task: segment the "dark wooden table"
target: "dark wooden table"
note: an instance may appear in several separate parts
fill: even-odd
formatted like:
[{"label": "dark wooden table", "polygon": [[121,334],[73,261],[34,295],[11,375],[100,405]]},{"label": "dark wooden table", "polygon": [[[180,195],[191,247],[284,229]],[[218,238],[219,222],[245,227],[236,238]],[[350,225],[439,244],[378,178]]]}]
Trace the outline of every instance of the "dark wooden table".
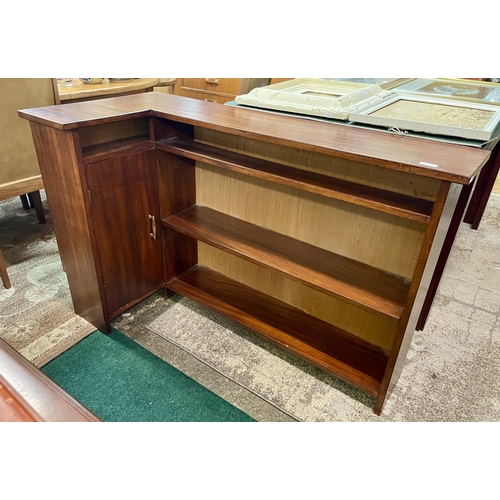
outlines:
[{"label": "dark wooden table", "polygon": [[460,225],[463,222],[471,225],[471,230],[477,230],[483,215],[500,168],[500,131],[497,131],[497,136],[482,149],[493,151],[474,182],[463,186],[457,206],[441,251],[431,283],[419,317],[416,329],[420,331],[424,329],[433,302]]}]

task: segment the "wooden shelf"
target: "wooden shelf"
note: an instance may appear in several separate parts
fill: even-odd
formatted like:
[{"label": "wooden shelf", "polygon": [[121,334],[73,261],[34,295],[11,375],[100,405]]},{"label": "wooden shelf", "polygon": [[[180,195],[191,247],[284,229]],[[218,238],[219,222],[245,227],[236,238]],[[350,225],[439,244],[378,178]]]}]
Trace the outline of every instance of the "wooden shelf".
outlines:
[{"label": "wooden shelf", "polygon": [[153,141],[151,141],[148,134],[143,134],[137,136],[103,143],[82,148],[82,153],[85,164],[93,163],[111,158],[122,156],[149,149],[154,149],[155,145]]},{"label": "wooden shelf", "polygon": [[261,335],[281,347],[320,367],[374,397],[378,394],[389,356],[385,351],[287,304],[228,278],[221,274],[203,266],[197,265],[168,282],[167,288],[212,309],[226,317]]},{"label": "wooden shelf", "polygon": [[269,269],[276,271],[309,286],[367,310],[399,321],[409,289],[408,280],[275,232],[238,219],[206,207],[194,205],[162,220],[164,226]]},{"label": "wooden shelf", "polygon": [[156,147],[163,151],[203,162],[240,173],[285,185],[342,201],[424,223],[428,223],[433,207],[433,203],[429,201],[351,182],[315,173],[236,153],[190,140],[175,138],[170,138],[156,142]]}]

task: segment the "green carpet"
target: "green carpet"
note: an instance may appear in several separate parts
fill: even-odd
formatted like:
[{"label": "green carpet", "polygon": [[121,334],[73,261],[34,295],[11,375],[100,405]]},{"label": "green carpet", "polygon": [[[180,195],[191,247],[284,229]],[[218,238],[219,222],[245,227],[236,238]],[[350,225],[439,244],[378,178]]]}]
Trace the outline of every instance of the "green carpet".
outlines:
[{"label": "green carpet", "polygon": [[42,371],[102,420],[106,422],[252,422],[256,421],[178,370],[151,353],[117,330],[113,330],[109,336],[97,331],[90,335],[43,367]]}]

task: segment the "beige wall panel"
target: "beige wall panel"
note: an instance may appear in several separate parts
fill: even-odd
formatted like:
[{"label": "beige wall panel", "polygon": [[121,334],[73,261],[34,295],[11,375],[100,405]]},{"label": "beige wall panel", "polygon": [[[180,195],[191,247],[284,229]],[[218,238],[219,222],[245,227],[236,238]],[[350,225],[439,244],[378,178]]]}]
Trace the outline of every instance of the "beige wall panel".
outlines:
[{"label": "beige wall panel", "polygon": [[[18,195],[17,183],[23,184],[28,180],[41,175],[35,150],[29,122],[19,117],[17,110],[45,106],[55,104],[52,78],[0,78],[0,177],[0,186],[6,184],[0,199]],[[36,190],[41,189],[43,186],[40,180],[36,186]]]},{"label": "beige wall panel", "polygon": [[196,171],[197,203],[322,248],[404,277],[411,278],[423,238],[424,225],[419,223],[302,191],[229,171],[198,162]]},{"label": "beige wall panel", "polygon": [[199,258],[200,263],[224,274],[239,282],[272,296],[368,341],[385,349],[391,349],[397,325],[393,322],[374,314],[359,309],[333,297],[307,287],[298,282],[219,250],[199,242],[198,246]]},{"label": "beige wall panel", "polygon": [[[196,128],[196,140],[238,152],[245,153],[251,156],[268,159],[277,163],[293,166],[325,175],[384,189],[432,201],[436,198],[439,182],[434,179],[423,178],[412,174],[394,171],[321,154],[298,150],[277,145],[209,130]],[[401,137],[394,137],[394,140],[405,140]]]}]

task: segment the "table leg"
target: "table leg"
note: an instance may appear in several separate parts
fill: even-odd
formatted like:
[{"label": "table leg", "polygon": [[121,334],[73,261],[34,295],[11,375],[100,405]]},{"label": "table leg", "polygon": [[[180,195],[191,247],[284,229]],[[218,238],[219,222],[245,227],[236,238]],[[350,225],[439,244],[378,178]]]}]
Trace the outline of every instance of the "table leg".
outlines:
[{"label": "table leg", "polygon": [[45,224],[46,222],[45,216],[41,199],[40,193],[39,191],[35,191],[27,194],[30,201],[31,205],[36,211],[39,223],[41,224]]},{"label": "table leg", "polygon": [[0,250],[0,276],[4,286],[7,289],[11,288],[11,285],[7,271],[5,262],[3,258],[2,252]]},{"label": "table leg", "polygon": [[31,208],[29,203],[28,198],[26,194],[22,194],[24,195],[20,195],[21,202],[24,210],[28,210]]},{"label": "table leg", "polygon": [[499,145],[493,151],[489,159],[481,171],[464,218],[465,223],[471,224],[472,229],[477,230],[493,187],[500,168],[500,164]]},{"label": "table leg", "polygon": [[468,201],[474,184],[474,181],[471,184],[463,186],[461,190],[455,211],[453,215],[439,256],[437,261],[435,270],[430,282],[428,291],[424,300],[418,321],[416,327],[417,332],[423,330],[434,299],[454,242]]}]

